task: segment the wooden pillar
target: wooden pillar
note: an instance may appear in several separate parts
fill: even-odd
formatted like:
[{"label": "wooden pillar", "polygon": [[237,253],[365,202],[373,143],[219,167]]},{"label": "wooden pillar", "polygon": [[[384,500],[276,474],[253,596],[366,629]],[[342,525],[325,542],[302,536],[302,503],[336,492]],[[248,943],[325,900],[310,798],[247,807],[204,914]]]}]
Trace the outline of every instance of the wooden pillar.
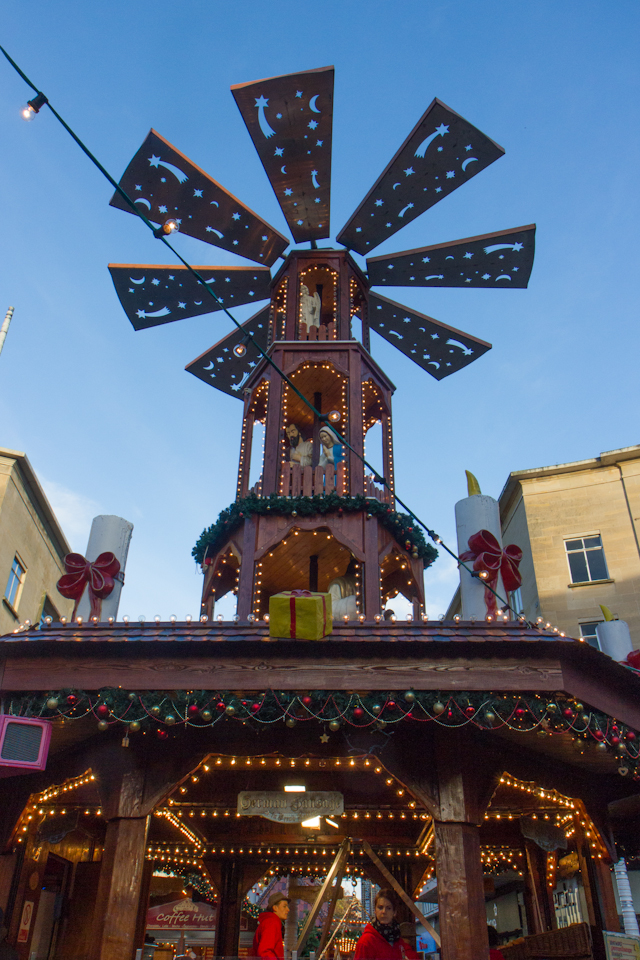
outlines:
[{"label": "wooden pillar", "polygon": [[610,865],[601,859],[596,858],[592,860],[599,899],[603,925],[603,929],[612,932],[621,932],[620,923],[614,893],[612,871]]},{"label": "wooden pillar", "polygon": [[460,822],[436,822],[434,824],[437,871],[440,932],[442,943],[442,960],[486,960],[488,953],[487,927],[482,867],[480,856],[479,828],[476,824]]},{"label": "wooden pillar", "polygon": [[488,960],[489,955],[483,874],[480,852],[480,827],[492,790],[489,763],[483,771],[479,766],[479,759],[467,737],[457,731],[441,731],[436,735],[435,750],[438,801],[434,823],[440,930],[442,960]]},{"label": "wooden pillar", "polygon": [[362,579],[363,601],[363,611],[367,620],[372,621],[376,615],[380,613],[381,608],[380,587],[380,569],[378,543],[378,521],[373,517],[367,521],[366,515],[363,519],[364,527],[364,548],[365,552],[364,575]]},{"label": "wooden pillar", "polygon": [[[350,360],[348,390],[348,420],[349,430],[346,434],[344,424],[341,431],[349,441],[356,454],[363,457],[364,451],[364,444],[362,414],[361,358],[359,353],[350,350]],[[349,451],[347,454],[349,467],[348,488],[348,493],[353,496],[362,492],[364,484],[364,466],[361,460]]]},{"label": "wooden pillar", "polygon": [[253,595],[255,562],[256,518],[252,516],[245,518],[244,523],[242,551],[242,562],[240,568],[240,575],[238,587],[238,600],[237,613],[241,620],[246,620],[253,609]]},{"label": "wooden pillar", "polygon": [[129,960],[133,957],[139,904],[142,888],[145,849],[149,817],[144,817],[110,819],[107,825],[95,910],[94,953],[95,960]]},{"label": "wooden pillar", "polygon": [[219,894],[219,908],[216,935],[216,957],[237,957],[242,906],[244,897],[248,891],[265,873],[265,864],[242,863],[234,859],[226,858],[222,860],[206,860],[205,864]]},{"label": "wooden pillar", "polygon": [[525,902],[529,932],[531,934],[542,934],[555,927],[555,910],[553,920],[551,919],[549,902],[546,885],[546,871],[542,862],[542,851],[532,840],[524,840],[525,866]]}]

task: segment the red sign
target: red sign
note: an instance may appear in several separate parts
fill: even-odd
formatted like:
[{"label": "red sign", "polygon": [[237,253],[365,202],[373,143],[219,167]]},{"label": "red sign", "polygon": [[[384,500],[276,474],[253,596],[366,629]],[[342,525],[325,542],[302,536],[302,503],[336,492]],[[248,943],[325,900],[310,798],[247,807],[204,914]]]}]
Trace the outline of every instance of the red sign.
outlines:
[{"label": "red sign", "polygon": [[168,929],[191,930],[215,930],[217,918],[217,905],[205,903],[194,903],[189,897],[181,900],[171,902],[150,908],[147,913],[147,929],[156,930]]},{"label": "red sign", "polygon": [[20,926],[17,939],[17,943],[26,943],[28,940],[31,923],[33,915],[34,905],[34,901],[25,901],[22,914]]}]

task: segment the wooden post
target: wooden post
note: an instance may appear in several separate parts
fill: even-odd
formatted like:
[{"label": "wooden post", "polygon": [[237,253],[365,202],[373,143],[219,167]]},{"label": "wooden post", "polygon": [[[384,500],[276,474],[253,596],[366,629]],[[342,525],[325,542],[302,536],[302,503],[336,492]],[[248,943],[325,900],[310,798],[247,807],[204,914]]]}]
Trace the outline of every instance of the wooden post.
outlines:
[{"label": "wooden post", "polygon": [[142,887],[145,849],[149,817],[144,817],[118,818],[108,822],[96,901],[94,936],[94,960],[129,960],[133,955],[139,904]]},{"label": "wooden post", "polygon": [[402,887],[380,859],[375,853],[367,841],[363,841],[363,849],[391,887],[397,894],[405,905],[424,927],[433,938],[438,946],[441,947],[441,939],[437,932],[418,909],[415,904],[407,894]]},{"label": "wooden post", "polygon": [[615,932],[620,932],[620,923],[615,898],[611,866],[601,859],[595,858],[592,862],[599,896],[603,927],[606,931]]},{"label": "wooden post", "polygon": [[252,611],[255,563],[256,520],[255,516],[245,517],[244,523],[242,553],[242,559],[238,589],[238,598],[237,613],[241,620],[246,620]]},{"label": "wooden post", "polygon": [[241,915],[243,899],[248,890],[264,875],[265,869],[264,864],[243,863],[226,858],[222,860],[206,860],[205,864],[219,894],[219,909],[216,933],[216,956],[237,957]]},{"label": "wooden post", "polygon": [[364,575],[362,583],[363,591],[363,608],[367,620],[372,621],[376,615],[380,613],[381,604],[380,595],[380,569],[378,545],[378,520],[372,517],[368,521],[365,516],[362,521],[364,525],[364,544],[365,552]]},{"label": "wooden post", "polygon": [[344,839],[322,885],[317,897],[306,919],[305,923],[298,939],[297,948],[297,954],[300,956],[311,932],[328,891],[337,875],[341,875],[347,860],[351,847],[349,839]]}]

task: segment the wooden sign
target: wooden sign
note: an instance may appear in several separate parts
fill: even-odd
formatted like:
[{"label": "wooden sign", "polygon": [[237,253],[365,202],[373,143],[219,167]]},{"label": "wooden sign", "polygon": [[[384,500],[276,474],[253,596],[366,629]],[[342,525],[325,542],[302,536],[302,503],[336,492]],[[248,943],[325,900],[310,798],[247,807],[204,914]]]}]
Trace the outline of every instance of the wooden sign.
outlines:
[{"label": "wooden sign", "polygon": [[603,931],[605,946],[607,960],[640,960],[640,941],[637,937],[618,933]]},{"label": "wooden sign", "polygon": [[333,791],[320,791],[293,793],[270,791],[244,791],[238,794],[237,811],[240,816],[259,816],[278,823],[299,823],[320,816],[340,816],[344,809],[343,794]]}]

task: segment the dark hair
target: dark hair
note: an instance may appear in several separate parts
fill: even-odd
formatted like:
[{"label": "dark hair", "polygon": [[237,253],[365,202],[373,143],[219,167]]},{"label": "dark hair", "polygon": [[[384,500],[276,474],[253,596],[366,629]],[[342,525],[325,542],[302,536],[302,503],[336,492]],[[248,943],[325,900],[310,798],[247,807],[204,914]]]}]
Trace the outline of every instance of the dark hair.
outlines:
[{"label": "dark hair", "polygon": [[496,928],[492,925],[487,925],[489,945],[491,947],[496,947],[500,945],[500,939],[497,932]]},{"label": "dark hair", "polygon": [[391,905],[394,911],[397,911],[399,905],[397,897],[394,891],[389,888],[382,888],[377,893],[374,900],[374,909],[380,899],[386,899]]}]

